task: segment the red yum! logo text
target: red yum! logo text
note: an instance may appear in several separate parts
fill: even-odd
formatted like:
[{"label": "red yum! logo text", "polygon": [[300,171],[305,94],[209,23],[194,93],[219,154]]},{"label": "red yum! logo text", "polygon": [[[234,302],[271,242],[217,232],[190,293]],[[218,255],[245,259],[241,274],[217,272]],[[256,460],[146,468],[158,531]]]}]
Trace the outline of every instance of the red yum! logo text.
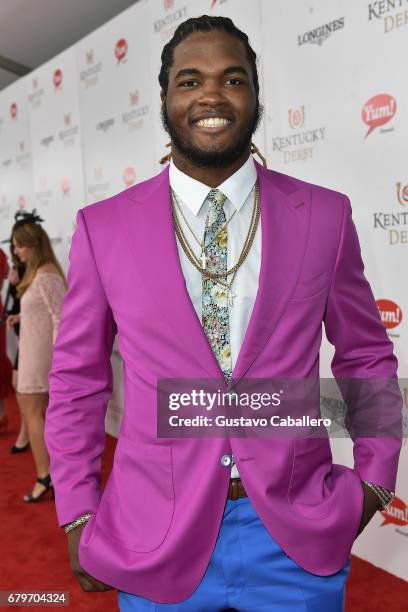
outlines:
[{"label": "red yum! logo text", "polygon": [[380,527],[390,524],[393,524],[399,526],[404,526],[408,525],[408,510],[407,506],[403,500],[395,496],[392,501],[386,510],[382,512],[384,520]]},{"label": "red yum! logo text", "polygon": [[62,77],[62,72],[60,69],[56,69],[53,74],[53,82],[55,89],[59,89],[61,87],[63,76]]},{"label": "red yum! logo text", "polygon": [[391,300],[387,299],[378,299],[376,303],[380,313],[382,322],[387,329],[391,329],[397,327],[401,322],[403,317],[402,312],[400,308],[396,303]]},{"label": "red yum! logo text", "polygon": [[361,115],[364,123],[370,127],[365,135],[365,138],[370,135],[374,129],[387,123],[394,117],[397,107],[395,99],[391,96],[387,94],[378,94],[368,100],[363,107]]},{"label": "red yum! logo text", "polygon": [[124,60],[127,54],[128,50],[128,45],[126,39],[122,38],[116,43],[114,51],[118,64]]},{"label": "red yum! logo text", "polygon": [[13,120],[14,119],[15,119],[17,115],[17,104],[13,102],[10,107],[10,114]]}]

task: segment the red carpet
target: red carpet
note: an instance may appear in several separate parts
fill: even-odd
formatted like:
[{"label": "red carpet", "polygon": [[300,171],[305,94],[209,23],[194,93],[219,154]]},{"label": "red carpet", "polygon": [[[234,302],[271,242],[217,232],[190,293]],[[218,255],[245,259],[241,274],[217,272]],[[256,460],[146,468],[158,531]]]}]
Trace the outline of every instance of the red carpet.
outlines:
[{"label": "red carpet", "polygon": [[[34,467],[31,452],[11,456],[8,451],[16,439],[19,423],[18,410],[14,397],[8,399],[9,430],[7,434],[0,434],[1,489],[0,508],[1,540],[0,575],[0,591],[27,590],[68,591],[70,595],[70,609],[76,612],[105,612],[118,610],[116,591],[100,593],[85,593],[73,577],[69,565],[65,533],[57,526],[55,510],[49,492],[46,499],[36,504],[24,504],[20,498],[30,491],[35,481]],[[353,556],[351,573],[347,589],[346,612],[377,612],[381,607],[388,612],[406,612],[408,608],[408,583]],[[105,480],[109,472],[116,440],[107,435],[107,445],[103,463]],[[50,610],[50,607],[36,607],[39,610]],[[12,609],[26,609],[21,606]]]}]

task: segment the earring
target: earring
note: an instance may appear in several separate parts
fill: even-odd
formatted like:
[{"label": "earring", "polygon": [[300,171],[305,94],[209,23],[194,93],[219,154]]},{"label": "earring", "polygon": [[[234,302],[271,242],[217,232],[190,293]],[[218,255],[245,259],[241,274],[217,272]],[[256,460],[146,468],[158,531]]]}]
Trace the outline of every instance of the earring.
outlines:
[{"label": "earring", "polygon": [[251,154],[256,154],[261,160],[264,167],[267,168],[267,163],[266,159],[262,154],[258,148],[254,143],[251,143]]},{"label": "earring", "polygon": [[[170,151],[170,153],[166,155],[159,160],[159,163],[162,165],[168,162],[170,162],[172,156]],[[170,142],[166,144],[166,147],[170,147],[171,146],[171,142]]]}]

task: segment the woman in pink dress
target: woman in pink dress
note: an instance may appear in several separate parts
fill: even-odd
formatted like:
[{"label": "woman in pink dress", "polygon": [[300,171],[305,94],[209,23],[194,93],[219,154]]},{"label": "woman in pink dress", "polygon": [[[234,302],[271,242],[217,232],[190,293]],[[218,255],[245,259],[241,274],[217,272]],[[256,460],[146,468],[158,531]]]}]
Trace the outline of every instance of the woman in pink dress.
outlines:
[{"label": "woman in pink dress", "polygon": [[[6,328],[4,324],[0,324],[0,329],[0,433],[7,431],[8,422],[8,418],[5,412],[5,399],[12,390],[12,365],[6,351]],[[7,276],[8,272],[7,256],[0,247],[0,321],[3,314],[3,307],[1,293],[4,280]]]},{"label": "woman in pink dress", "polygon": [[51,243],[47,234],[39,223],[42,219],[34,213],[26,213],[14,225],[11,238],[15,254],[26,266],[25,274],[17,287],[17,292],[20,299],[20,314],[8,316],[7,327],[20,323],[19,358],[17,381],[17,399],[27,424],[29,439],[34,458],[37,475],[37,480],[30,494],[24,496],[23,500],[27,502],[37,501],[49,490],[53,491],[49,470],[49,458],[44,439],[44,423],[45,413],[48,403],[48,376],[51,366],[52,348],[56,338],[65,294],[67,287],[65,275],[55,256]]}]

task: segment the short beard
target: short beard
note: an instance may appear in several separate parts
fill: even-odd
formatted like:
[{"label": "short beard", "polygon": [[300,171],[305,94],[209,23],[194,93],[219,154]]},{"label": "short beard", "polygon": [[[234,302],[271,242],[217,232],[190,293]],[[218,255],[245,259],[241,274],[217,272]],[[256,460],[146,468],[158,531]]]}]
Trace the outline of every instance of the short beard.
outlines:
[{"label": "short beard", "polygon": [[215,149],[207,151],[198,148],[189,141],[183,140],[176,128],[171,122],[168,115],[165,103],[161,106],[161,118],[164,129],[170,136],[172,144],[178,151],[182,155],[196,166],[202,168],[226,167],[237,161],[250,146],[253,134],[256,132],[263,114],[264,109],[257,99],[256,106],[252,117],[237,139],[227,148],[219,150]]}]

